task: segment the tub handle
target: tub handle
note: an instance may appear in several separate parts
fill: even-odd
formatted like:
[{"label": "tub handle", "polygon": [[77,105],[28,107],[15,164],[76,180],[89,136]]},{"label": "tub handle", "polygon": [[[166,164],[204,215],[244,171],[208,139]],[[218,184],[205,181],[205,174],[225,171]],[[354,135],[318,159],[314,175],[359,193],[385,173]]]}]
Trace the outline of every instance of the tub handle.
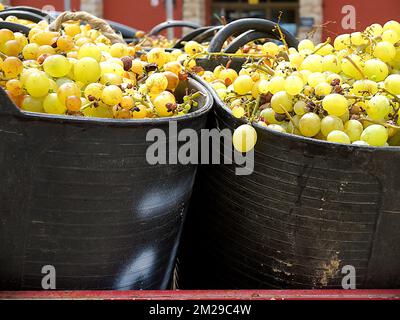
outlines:
[{"label": "tub handle", "polygon": [[35,23],[37,23],[45,19],[45,17],[36,13],[30,12],[31,11],[13,10],[7,10],[5,11],[1,11],[0,14],[0,18],[5,19],[10,16],[14,16],[18,18],[19,19],[23,19],[31,21]]},{"label": "tub handle", "polygon": [[[276,29],[276,23],[269,20],[256,18],[246,18],[244,19],[237,20],[230,23],[221,29],[211,41],[208,50],[210,52],[221,52],[223,46],[226,40],[233,35],[242,33],[251,30],[260,31],[269,34],[271,39],[280,40],[280,36],[278,31]],[[293,35],[283,28],[281,28],[282,32],[289,47],[297,47],[298,41]]]},{"label": "tub handle", "polygon": [[27,36],[28,36],[31,29],[28,27],[24,25],[16,23],[11,22],[1,21],[0,24],[0,29],[8,29],[14,32],[20,32]]},{"label": "tub handle", "polygon": [[211,40],[217,33],[217,32],[223,28],[223,26],[215,26],[208,30],[195,37],[193,40],[199,42],[197,43],[202,43],[208,40]]},{"label": "tub handle", "polygon": [[87,22],[92,28],[100,30],[104,36],[110,40],[113,44],[117,43],[121,43],[126,44],[126,43],[122,37],[116,33],[114,29],[110,25],[108,22],[88,13],[83,11],[73,12],[68,12],[68,11],[60,14],[49,26],[49,30],[54,31],[59,31],[61,28],[63,23],[67,21],[78,21],[78,20]]},{"label": "tub handle", "polygon": [[197,24],[197,23],[185,21],[175,20],[170,20],[172,21],[167,21],[159,24],[154,27],[150,32],[149,35],[153,36],[158,34],[162,31],[169,28],[181,27],[185,27],[193,29],[197,29],[201,27],[201,25]]},{"label": "tub handle", "polygon": [[232,53],[236,53],[240,48],[253,41],[261,39],[269,39],[274,36],[267,32],[261,31],[250,30],[241,35],[237,37],[225,48],[224,52],[227,53],[231,54]]},{"label": "tub handle", "polygon": [[179,40],[178,40],[174,46],[174,48],[179,49],[183,47],[184,46],[184,42],[188,42],[189,41],[194,40],[194,38],[210,29],[215,28],[212,26],[204,26],[206,27],[201,27],[193,30],[188,33]]}]

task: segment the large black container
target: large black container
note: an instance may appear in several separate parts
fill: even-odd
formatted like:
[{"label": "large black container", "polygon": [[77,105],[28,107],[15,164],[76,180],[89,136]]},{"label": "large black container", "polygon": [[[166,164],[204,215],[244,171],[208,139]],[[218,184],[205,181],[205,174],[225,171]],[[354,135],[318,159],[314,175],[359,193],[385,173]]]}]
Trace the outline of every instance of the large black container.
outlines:
[{"label": "large black container", "polygon": [[[280,133],[255,125],[258,136],[258,141],[255,148],[255,172],[249,176],[236,176],[234,165],[200,166],[178,263],[178,284],[181,289],[238,288],[242,289],[269,288],[339,288],[345,274],[354,267],[357,288],[400,288],[400,171],[396,165],[400,158],[400,149],[396,147],[377,148],[341,145]],[[245,122],[234,118],[210,86],[209,88],[215,99],[214,114],[212,125],[220,130],[226,128],[233,130]]]},{"label": "large black container", "polygon": [[[170,119],[164,118],[133,121],[69,117],[23,112],[12,104],[4,91],[0,90],[0,290],[41,289],[42,267],[48,265],[55,266],[57,289],[164,289],[168,286],[173,268],[183,222],[195,177],[196,165],[150,165],[146,160],[146,151],[152,142],[145,142],[148,131],[157,128],[166,132],[166,138],[173,138],[174,134],[168,132]],[[205,126],[207,114],[212,104],[212,98],[200,84],[190,78],[189,87],[205,93],[199,100],[199,110],[177,119],[177,129],[190,128],[198,131]]]}]

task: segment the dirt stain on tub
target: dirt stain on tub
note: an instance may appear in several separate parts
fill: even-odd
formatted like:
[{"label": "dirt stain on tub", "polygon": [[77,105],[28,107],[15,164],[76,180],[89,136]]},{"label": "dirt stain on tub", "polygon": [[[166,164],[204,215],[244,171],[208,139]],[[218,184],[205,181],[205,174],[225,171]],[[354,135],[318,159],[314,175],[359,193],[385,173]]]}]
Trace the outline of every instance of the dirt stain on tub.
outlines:
[{"label": "dirt stain on tub", "polygon": [[340,261],[337,255],[334,255],[328,263],[324,263],[322,266],[322,274],[319,280],[320,284],[323,286],[327,286],[332,279],[337,275],[339,271]]}]

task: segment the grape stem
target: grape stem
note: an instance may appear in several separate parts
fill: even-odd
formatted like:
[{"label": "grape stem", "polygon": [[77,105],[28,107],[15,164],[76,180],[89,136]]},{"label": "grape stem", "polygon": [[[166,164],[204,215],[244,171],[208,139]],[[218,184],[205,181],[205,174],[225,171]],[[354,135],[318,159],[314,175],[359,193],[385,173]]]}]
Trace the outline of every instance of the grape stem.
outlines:
[{"label": "grape stem", "polygon": [[151,108],[150,104],[145,101],[145,100],[137,98],[132,96],[133,100],[136,102],[138,102],[145,106],[147,108]]},{"label": "grape stem", "polygon": [[251,115],[251,118],[250,123],[253,122],[254,119],[258,110],[260,107],[261,99],[261,95],[259,95],[257,99],[256,104],[254,107],[253,111]]},{"label": "grape stem", "polygon": [[326,41],[316,49],[314,50],[312,54],[315,54],[320,50],[331,42],[331,38],[329,36]]},{"label": "grape stem", "polygon": [[242,67],[248,68],[247,67],[253,68],[257,70],[261,71],[272,76],[276,75],[275,74],[274,70],[271,68],[267,66],[262,66],[256,63],[248,63],[250,64],[246,64]]},{"label": "grape stem", "polygon": [[280,104],[280,106],[284,111],[286,115],[289,119],[293,126],[298,130],[300,130],[299,128],[290,114],[282,104]]},{"label": "grape stem", "polygon": [[359,119],[361,121],[367,121],[372,123],[381,125],[387,127],[387,128],[400,129],[400,126],[390,124],[384,121],[374,120],[367,117],[364,117]]},{"label": "grape stem", "polygon": [[366,79],[367,78],[363,72],[350,56],[345,56],[344,59],[347,59],[355,68],[360,74],[363,78],[364,79]]}]

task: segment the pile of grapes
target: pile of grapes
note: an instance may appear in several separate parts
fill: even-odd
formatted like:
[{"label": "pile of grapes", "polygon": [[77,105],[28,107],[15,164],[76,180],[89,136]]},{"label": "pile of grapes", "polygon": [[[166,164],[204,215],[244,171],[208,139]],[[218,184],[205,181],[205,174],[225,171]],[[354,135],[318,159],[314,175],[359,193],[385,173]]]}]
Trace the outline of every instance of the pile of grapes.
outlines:
[{"label": "pile of grapes", "polygon": [[99,31],[91,28],[89,24],[82,25],[78,22],[71,21],[63,24],[62,30],[58,32],[50,31],[46,20],[32,26],[27,38],[24,34],[6,29],[0,29],[0,84],[17,106],[24,110],[32,112],[42,112],[50,114],[122,119],[179,116],[187,113],[197,106],[196,99],[200,93],[187,92],[181,101],[177,101],[174,92],[179,85],[186,86],[187,74],[179,60],[183,61],[188,57],[180,50],[168,52],[161,48],[155,48],[139,58],[135,56],[137,50],[137,46],[120,43],[113,44]]},{"label": "pile of grapes", "polygon": [[[257,140],[256,130],[251,125],[256,124],[276,131],[336,143],[370,146],[391,146],[400,145],[400,120],[399,116],[400,100],[400,22],[390,21],[383,26],[374,23],[362,32],[339,35],[331,45],[330,39],[323,43],[316,45],[310,40],[304,40],[299,43],[298,49],[288,47],[283,39],[282,46],[269,41],[253,52],[263,52],[264,58],[251,59],[251,54],[239,73],[227,66],[218,66],[213,72],[206,71],[201,75],[216,91],[223,102],[228,106],[234,117],[246,119],[248,123],[238,128],[234,135],[234,146],[239,151],[246,152],[253,148]],[[242,48],[238,55],[244,53]]]}]

